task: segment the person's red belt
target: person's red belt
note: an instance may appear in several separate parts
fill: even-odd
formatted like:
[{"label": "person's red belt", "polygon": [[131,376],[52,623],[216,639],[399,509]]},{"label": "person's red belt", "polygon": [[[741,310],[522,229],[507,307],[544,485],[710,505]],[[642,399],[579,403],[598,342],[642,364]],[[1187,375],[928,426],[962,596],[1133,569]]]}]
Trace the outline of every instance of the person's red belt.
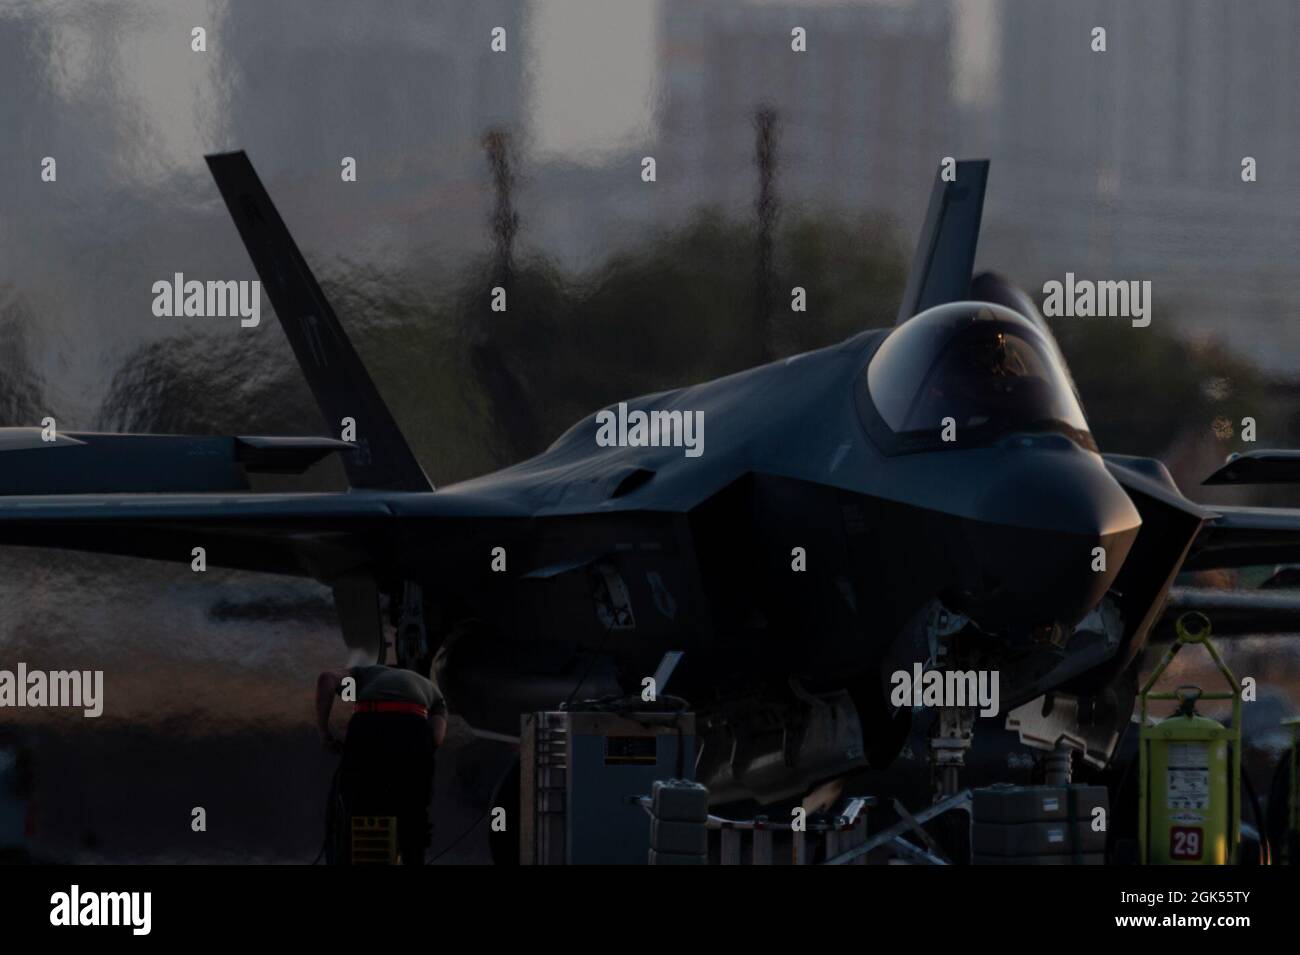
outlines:
[{"label": "person's red belt", "polygon": [[426,707],[418,703],[397,701],[365,701],[354,704],[354,713],[383,713],[387,712],[408,713],[427,719],[428,711]]}]

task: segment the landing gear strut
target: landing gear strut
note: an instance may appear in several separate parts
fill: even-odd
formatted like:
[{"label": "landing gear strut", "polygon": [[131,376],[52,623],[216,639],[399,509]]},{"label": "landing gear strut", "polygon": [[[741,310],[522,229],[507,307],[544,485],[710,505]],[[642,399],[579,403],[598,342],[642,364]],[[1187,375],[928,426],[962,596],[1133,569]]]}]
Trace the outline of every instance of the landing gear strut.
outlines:
[{"label": "landing gear strut", "polygon": [[974,710],[961,707],[940,707],[931,735],[931,764],[935,803],[955,794],[960,790],[960,772],[964,767],[964,757],[973,740]]},{"label": "landing gear strut", "polygon": [[[972,744],[975,710],[963,707],[941,707],[931,732],[930,747],[934,806],[950,803],[961,791],[960,775],[965,765],[965,754]],[[970,856],[969,802],[962,806],[965,812],[947,812],[933,819],[929,826],[933,836],[945,851],[939,854],[954,862],[965,863]]]},{"label": "landing gear strut", "polygon": [[406,580],[403,584],[395,620],[396,628],[394,647],[397,666],[428,676],[432,667],[434,652],[429,630],[430,622],[422,586]]}]

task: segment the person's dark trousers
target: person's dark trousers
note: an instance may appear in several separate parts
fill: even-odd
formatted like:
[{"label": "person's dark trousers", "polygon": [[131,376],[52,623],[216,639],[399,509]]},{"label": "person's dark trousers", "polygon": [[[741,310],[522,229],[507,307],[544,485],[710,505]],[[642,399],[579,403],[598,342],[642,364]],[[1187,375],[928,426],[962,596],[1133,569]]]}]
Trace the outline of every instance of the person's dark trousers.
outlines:
[{"label": "person's dark trousers", "polygon": [[380,712],[354,714],[349,723],[341,769],[341,788],[349,816],[396,816],[399,852],[405,865],[422,865],[429,842],[429,805],[432,793],[435,748],[432,731],[426,719],[414,714]]}]

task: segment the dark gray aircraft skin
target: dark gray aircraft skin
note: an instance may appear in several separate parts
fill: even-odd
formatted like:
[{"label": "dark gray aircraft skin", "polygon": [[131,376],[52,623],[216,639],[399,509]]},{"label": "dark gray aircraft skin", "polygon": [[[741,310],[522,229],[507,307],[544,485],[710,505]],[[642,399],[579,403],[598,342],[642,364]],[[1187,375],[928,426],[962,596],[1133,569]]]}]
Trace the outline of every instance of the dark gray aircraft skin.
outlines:
[{"label": "dark gray aircraft skin", "polygon": [[[840,344],[694,386],[629,400],[624,413],[645,412],[667,430],[676,416],[703,415],[702,454],[679,446],[601,447],[596,414],[576,424],[541,455],[494,473],[435,490],[420,468],[244,154],[209,156],[211,170],[325,418],[333,427],[354,420],[357,439],[64,434],[49,442],[35,429],[0,430],[0,544],[52,547],[188,562],[199,545],[211,565],[314,578],[332,586],[347,646],[376,660],[386,654],[384,608],[396,629],[392,649],[399,665],[435,670],[453,709],[483,735],[516,738],[521,714],[575,700],[638,694],[667,650],[686,653],[666,692],[688,699],[701,725],[698,773],[718,801],[783,799],[858,769],[888,767],[908,734],[911,710],[889,704],[889,674],[914,664],[1000,671],[1002,712],[1037,698],[1072,701],[1072,732],[1098,766],[1108,759],[1132,712],[1135,662],[1181,569],[1292,560],[1300,542],[1300,511],[1204,508],[1185,499],[1159,461],[1098,454],[1059,351],[1029,297],[993,274],[971,278],[988,164],[962,161],[952,182],[938,178],[895,328],[865,331]],[[249,493],[249,472],[297,473],[327,454],[340,454],[351,488],[344,493]]]}]

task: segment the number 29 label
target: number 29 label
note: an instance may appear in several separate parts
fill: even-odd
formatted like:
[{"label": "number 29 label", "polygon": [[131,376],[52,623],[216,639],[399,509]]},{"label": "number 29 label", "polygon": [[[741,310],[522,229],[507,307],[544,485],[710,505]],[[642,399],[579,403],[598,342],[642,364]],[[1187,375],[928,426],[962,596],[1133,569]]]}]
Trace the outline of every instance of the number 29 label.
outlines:
[{"label": "number 29 label", "polygon": [[1202,857],[1203,848],[1202,829],[1198,827],[1182,827],[1176,826],[1170,828],[1170,853],[1172,858],[1177,859],[1196,860]]}]

